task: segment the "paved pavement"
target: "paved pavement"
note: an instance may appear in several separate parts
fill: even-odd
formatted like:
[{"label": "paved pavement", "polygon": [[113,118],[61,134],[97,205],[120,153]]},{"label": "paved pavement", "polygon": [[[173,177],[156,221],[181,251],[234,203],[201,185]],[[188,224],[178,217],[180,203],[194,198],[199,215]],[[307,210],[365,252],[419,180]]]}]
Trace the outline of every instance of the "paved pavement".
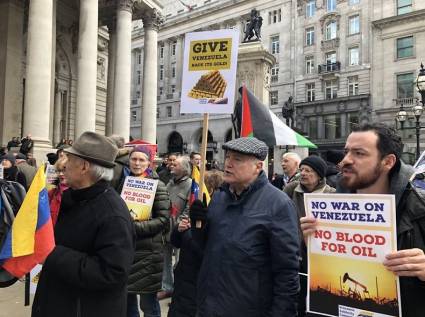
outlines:
[{"label": "paved pavement", "polygon": [[[24,305],[24,283],[19,281],[13,285],[7,288],[0,288],[0,317],[30,317],[31,313],[30,306],[26,307]],[[162,317],[167,317],[169,299],[160,301],[161,307]],[[32,301],[32,295],[31,297],[31,303]],[[143,316],[142,312],[140,316]]]}]

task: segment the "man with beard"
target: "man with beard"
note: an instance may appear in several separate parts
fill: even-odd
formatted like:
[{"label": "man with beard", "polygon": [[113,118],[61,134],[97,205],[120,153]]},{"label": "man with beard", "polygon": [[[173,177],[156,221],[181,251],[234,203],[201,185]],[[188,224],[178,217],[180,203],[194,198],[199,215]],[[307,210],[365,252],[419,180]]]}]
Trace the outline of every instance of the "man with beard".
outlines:
[{"label": "man with beard", "polygon": [[[402,313],[404,317],[411,317],[422,316],[425,309],[425,252],[425,208],[424,193],[412,187],[409,180],[414,171],[411,167],[404,164],[400,159],[403,146],[401,139],[393,129],[381,124],[367,124],[356,129],[350,134],[346,142],[345,151],[345,156],[341,162],[341,177],[336,191],[344,194],[348,192],[366,194],[394,194],[396,202],[397,230],[398,251],[387,255],[383,264],[389,270],[400,277],[400,284],[402,307]],[[312,217],[302,217],[301,222],[301,228],[305,238],[315,231],[316,219]]]}]

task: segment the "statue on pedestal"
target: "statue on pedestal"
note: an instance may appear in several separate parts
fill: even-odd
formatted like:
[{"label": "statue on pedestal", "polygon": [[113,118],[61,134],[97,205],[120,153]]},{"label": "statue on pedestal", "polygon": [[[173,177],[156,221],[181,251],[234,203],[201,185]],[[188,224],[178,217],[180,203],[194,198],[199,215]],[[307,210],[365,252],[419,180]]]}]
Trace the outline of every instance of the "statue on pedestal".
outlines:
[{"label": "statue on pedestal", "polygon": [[251,18],[249,23],[247,24],[244,37],[243,42],[247,42],[251,40],[251,39],[254,35],[256,36],[256,40],[260,41],[261,39],[261,34],[262,20],[263,20],[259,13],[256,9],[252,9],[250,14]]},{"label": "statue on pedestal", "polygon": [[291,96],[289,96],[288,100],[285,102],[282,108],[282,115],[286,120],[286,124],[292,128],[294,127],[294,110],[293,97]]}]

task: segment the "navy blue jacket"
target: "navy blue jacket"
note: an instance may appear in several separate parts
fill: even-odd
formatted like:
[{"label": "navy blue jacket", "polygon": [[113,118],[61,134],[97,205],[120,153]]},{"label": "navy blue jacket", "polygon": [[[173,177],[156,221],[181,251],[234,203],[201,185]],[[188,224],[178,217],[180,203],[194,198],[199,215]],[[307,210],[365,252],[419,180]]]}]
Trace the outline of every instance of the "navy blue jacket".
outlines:
[{"label": "navy blue jacket", "polygon": [[[261,172],[257,179],[237,198],[229,191],[229,186],[225,184],[219,192],[215,193],[208,209],[203,261],[199,275],[197,291],[198,317],[232,317],[237,316],[254,317],[287,317],[296,316],[299,287],[299,246],[298,217],[294,205],[287,195],[269,183],[265,173]],[[195,240],[200,234],[193,236]]]}]

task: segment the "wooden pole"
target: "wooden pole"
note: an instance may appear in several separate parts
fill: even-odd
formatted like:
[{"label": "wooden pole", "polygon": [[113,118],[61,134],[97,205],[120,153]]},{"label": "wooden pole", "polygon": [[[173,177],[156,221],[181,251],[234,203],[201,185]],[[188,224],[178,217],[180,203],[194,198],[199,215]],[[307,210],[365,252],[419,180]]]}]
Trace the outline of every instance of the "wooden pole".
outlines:
[{"label": "wooden pole", "polygon": [[[202,201],[203,199],[203,194],[204,180],[206,164],[206,153],[208,138],[208,125],[209,115],[208,113],[204,113],[203,126],[202,131],[202,135],[201,152],[200,150],[201,157],[200,178],[199,182],[199,186],[198,199]],[[201,221],[197,221],[196,224],[196,228],[201,228],[202,224]]]}]

